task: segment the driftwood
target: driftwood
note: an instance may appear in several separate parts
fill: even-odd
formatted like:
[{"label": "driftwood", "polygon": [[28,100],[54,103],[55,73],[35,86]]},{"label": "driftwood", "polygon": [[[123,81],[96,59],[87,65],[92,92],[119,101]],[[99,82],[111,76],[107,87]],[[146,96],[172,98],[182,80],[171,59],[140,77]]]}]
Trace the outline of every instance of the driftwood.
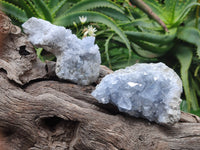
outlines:
[{"label": "driftwood", "polygon": [[[200,149],[200,119],[194,115],[183,113],[180,122],[171,127],[164,127],[140,118],[135,118],[119,112],[113,105],[103,105],[98,103],[90,94],[102,77],[111,72],[108,68],[101,66],[101,73],[98,81],[92,85],[88,86],[80,86],[66,81],[62,81],[56,78],[53,70],[54,62],[46,62],[44,63],[37,59],[34,48],[28,41],[26,36],[22,33],[12,33],[9,29],[2,39],[4,39],[1,47],[0,62],[0,146],[1,150],[135,150],[153,150],[157,149],[161,150],[176,149]],[[13,24],[8,24],[8,28]],[[10,21],[7,17],[8,23]]]}]

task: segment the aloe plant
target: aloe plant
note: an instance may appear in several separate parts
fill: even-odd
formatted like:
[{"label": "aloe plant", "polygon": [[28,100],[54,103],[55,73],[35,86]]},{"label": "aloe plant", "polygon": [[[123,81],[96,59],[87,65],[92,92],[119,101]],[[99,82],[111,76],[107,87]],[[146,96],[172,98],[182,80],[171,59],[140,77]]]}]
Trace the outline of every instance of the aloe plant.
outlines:
[{"label": "aloe plant", "polygon": [[[135,53],[131,54],[139,60],[134,61],[146,61],[144,58],[147,58],[147,61],[159,61],[163,61],[168,64],[175,69],[182,79],[183,83],[184,90],[183,99],[185,99],[185,108],[181,107],[186,111],[196,111],[200,112],[200,110],[198,98],[200,98],[199,90],[200,88],[199,70],[200,66],[200,50],[199,46],[200,36],[200,29],[195,27],[198,21],[195,20],[199,17],[196,17],[195,7],[200,5],[196,0],[164,0],[164,3],[161,3],[157,0],[143,0],[159,18],[163,21],[167,28],[168,28],[169,32],[165,32],[160,24],[153,20],[149,18],[150,14],[147,16],[135,7],[129,7],[129,15],[133,18],[131,21],[121,22],[120,26],[124,32],[127,36]],[[123,63],[119,64],[118,62],[124,60],[124,57],[118,55],[128,55],[122,50],[116,53],[116,49],[111,47],[115,44],[111,43],[113,41],[121,42],[119,38],[115,36],[110,37],[109,34],[107,37],[105,54],[104,59],[106,59],[108,64],[114,68],[122,67]],[[115,51],[112,50],[108,51],[109,44],[112,49],[115,49]],[[146,6],[142,6],[142,10],[147,9]],[[147,13],[149,11],[143,11]],[[137,56],[142,56],[142,58]],[[138,2],[141,0],[137,0]]]},{"label": "aloe plant", "polygon": [[[198,69],[200,65],[200,43],[199,45],[200,37],[200,30],[190,23],[192,20],[196,20],[195,12],[191,13],[191,12],[195,7],[200,5],[196,0],[165,0],[164,3],[160,3],[156,0],[143,0],[151,9],[166,25],[169,30],[169,33],[164,33],[161,27],[156,23],[154,21],[152,22],[144,17],[132,21],[126,24],[121,25],[122,29],[124,29],[128,26],[134,26],[137,28],[139,28],[134,31],[130,30],[125,31],[135,50],[138,54],[144,57],[155,57],[162,60],[162,56],[167,57],[167,55],[173,55],[177,58],[180,63],[180,75],[182,79],[183,83],[184,90],[186,102],[187,106],[185,110],[189,111],[193,110],[194,111],[200,110],[198,98],[199,96],[199,86],[200,82],[199,78]],[[194,76],[194,70],[197,70],[196,76]],[[172,63],[177,66],[177,62],[170,62]],[[180,25],[184,22],[184,26]],[[189,19],[188,23],[186,19]],[[146,9],[145,7],[142,9]]]},{"label": "aloe plant", "polygon": [[[19,22],[23,23],[24,22],[29,18],[34,16],[35,17],[41,18],[45,20],[47,20],[53,23],[56,19],[57,17],[69,15],[67,14],[74,12],[92,10],[96,8],[107,8],[112,9],[118,12],[119,13],[123,14],[123,10],[117,5],[108,0],[95,0],[97,1],[89,0],[83,0],[76,3],[75,4],[76,0],[73,1],[69,0],[32,0],[28,1],[24,0],[12,0],[14,1],[8,0],[0,0],[0,2],[2,6],[2,10],[6,13],[16,18]],[[73,4],[72,6],[70,5]]]},{"label": "aloe plant", "polygon": [[[115,22],[114,20],[102,13],[107,13],[107,15],[111,8],[111,10],[113,10],[122,16],[124,12],[123,12],[122,8],[117,5],[111,1],[107,0],[95,0],[97,1],[89,0],[83,0],[73,4],[71,7],[66,4],[70,1],[66,0],[33,0],[29,1],[23,0],[19,0],[18,3],[15,1],[12,2],[8,0],[0,0],[2,6],[2,10],[6,13],[17,19],[18,21],[22,23],[24,22],[29,18],[33,16],[47,20],[54,24],[58,25],[67,26],[73,25],[73,22],[80,23],[79,16],[83,16],[87,17],[87,22],[99,22],[108,26],[109,27],[122,39],[129,50],[129,57],[131,57],[131,49],[129,41],[125,35]],[[108,8],[103,10],[105,11],[103,12],[95,12],[99,10],[96,8]],[[122,18],[128,20],[128,18],[124,17]],[[65,10],[63,8],[64,6]]]}]

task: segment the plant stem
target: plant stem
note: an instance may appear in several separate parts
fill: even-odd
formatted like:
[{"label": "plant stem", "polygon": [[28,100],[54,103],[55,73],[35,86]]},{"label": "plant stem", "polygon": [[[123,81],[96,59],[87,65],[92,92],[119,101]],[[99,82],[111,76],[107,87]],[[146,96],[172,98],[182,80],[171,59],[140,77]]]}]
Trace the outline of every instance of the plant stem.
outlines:
[{"label": "plant stem", "polygon": [[105,50],[106,56],[109,66],[110,69],[112,69],[112,67],[109,56],[108,50],[108,46],[111,38],[112,38],[114,34],[111,34],[106,41],[105,46]]},{"label": "plant stem", "polygon": [[130,0],[131,3],[135,5],[147,14],[153,19],[161,25],[165,31],[165,32],[169,32],[166,26],[162,20],[156,15],[148,5],[141,0]]}]

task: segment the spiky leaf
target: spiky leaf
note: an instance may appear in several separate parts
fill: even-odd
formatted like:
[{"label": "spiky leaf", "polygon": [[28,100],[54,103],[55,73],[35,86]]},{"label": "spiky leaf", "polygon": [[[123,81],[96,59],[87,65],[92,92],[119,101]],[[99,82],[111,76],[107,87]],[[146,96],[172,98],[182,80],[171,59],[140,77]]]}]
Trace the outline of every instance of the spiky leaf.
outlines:
[{"label": "spiky leaf", "polygon": [[48,5],[49,8],[51,9],[57,6],[59,2],[59,0],[49,0]]},{"label": "spiky leaf", "polygon": [[185,17],[189,12],[191,10],[192,6],[198,4],[191,4],[197,2],[197,0],[165,0],[165,3],[163,4],[159,4],[157,0],[144,0],[144,2],[148,4],[151,8],[153,12],[157,14],[161,19],[162,21],[171,26],[172,25],[176,24],[177,25],[181,23]]},{"label": "spiky leaf", "polygon": [[26,14],[25,11],[18,7],[12,4],[1,0],[0,3],[1,6],[2,4],[1,10],[2,8],[2,11],[12,16],[21,22],[24,22],[28,19]]},{"label": "spiky leaf", "polygon": [[107,0],[85,0],[81,1],[78,3],[74,5],[69,9],[65,12],[65,14],[73,12],[88,10],[91,10],[92,9],[101,7],[110,8],[117,10],[119,12],[124,13],[122,9],[119,6],[112,2]]},{"label": "spiky leaf", "polygon": [[54,6],[51,12],[53,17],[54,16],[57,14],[55,13],[61,13],[59,12],[63,6],[64,5],[65,5],[68,0],[63,0],[61,1]]},{"label": "spiky leaf", "polygon": [[149,42],[155,43],[164,44],[171,42],[175,39],[177,31],[177,28],[172,28],[174,29],[169,30],[169,32],[164,34],[162,34],[158,32],[156,33],[158,34],[155,34],[147,32],[140,32],[128,31],[124,31],[124,33],[134,40],[134,39],[137,40],[143,40]]},{"label": "spiky leaf", "polygon": [[39,15],[35,8],[35,7],[31,1],[21,0],[20,1],[20,3],[19,3],[22,9],[24,9],[24,11],[25,11],[28,18],[35,16],[35,17],[39,17]]},{"label": "spiky leaf", "polygon": [[129,18],[125,15],[123,14],[125,13],[122,13],[114,9],[110,8],[97,8],[93,10],[96,11],[97,11],[102,13],[116,20],[127,21],[129,21]]},{"label": "spiky leaf", "polygon": [[51,22],[53,21],[53,19],[51,15],[50,11],[46,3],[42,0],[33,0],[34,3],[37,7],[39,12],[40,10],[44,17],[43,19],[47,20]]}]

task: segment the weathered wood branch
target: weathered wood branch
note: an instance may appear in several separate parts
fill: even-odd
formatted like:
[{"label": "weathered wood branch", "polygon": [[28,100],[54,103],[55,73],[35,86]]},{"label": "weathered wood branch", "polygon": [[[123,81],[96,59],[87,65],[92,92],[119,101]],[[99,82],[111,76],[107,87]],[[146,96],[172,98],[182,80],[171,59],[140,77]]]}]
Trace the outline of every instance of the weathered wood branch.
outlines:
[{"label": "weathered wood branch", "polygon": [[[131,117],[125,114],[119,113],[117,109],[111,105],[104,105],[100,104],[90,95],[91,91],[95,88],[95,84],[88,86],[81,86],[65,81],[58,80],[54,75],[52,67],[55,63],[51,62],[43,63],[38,60],[31,44],[27,41],[27,37],[23,33],[16,34],[8,33],[1,49],[0,62],[0,114],[0,145],[2,150],[52,150],[113,150],[154,149],[199,149],[200,145],[200,123],[199,117],[182,112],[182,117],[180,122],[171,127],[166,127],[160,126],[154,123],[151,123],[144,119]],[[101,66],[101,72],[98,83],[101,78],[112,71],[105,67]]]},{"label": "weathered wood branch", "polygon": [[164,22],[160,19],[158,15],[156,15],[148,5],[141,0],[130,0],[131,4],[135,4],[137,7],[143,11],[150,17],[162,26],[162,28],[166,31],[164,32],[169,32],[169,31]]}]

